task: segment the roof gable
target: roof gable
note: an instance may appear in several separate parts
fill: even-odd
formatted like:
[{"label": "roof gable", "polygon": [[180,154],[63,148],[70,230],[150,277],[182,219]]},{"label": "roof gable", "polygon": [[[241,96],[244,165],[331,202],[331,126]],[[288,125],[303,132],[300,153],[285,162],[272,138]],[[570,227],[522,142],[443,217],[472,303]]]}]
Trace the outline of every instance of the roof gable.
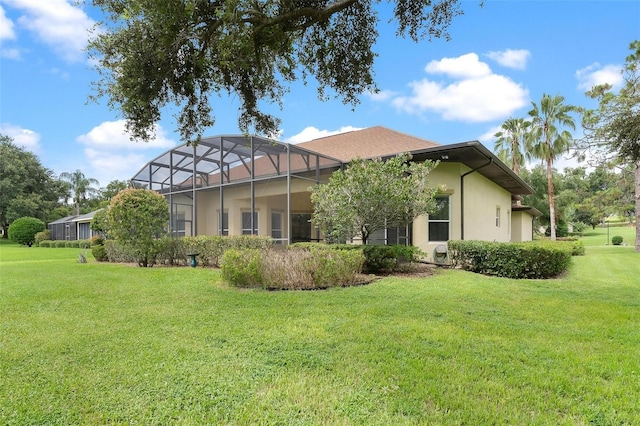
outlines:
[{"label": "roof gable", "polygon": [[440,144],[386,128],[381,126],[376,126],[360,130],[342,133],[298,144],[297,146],[307,149],[348,162],[357,157],[365,159],[388,156],[396,154],[440,146]]}]

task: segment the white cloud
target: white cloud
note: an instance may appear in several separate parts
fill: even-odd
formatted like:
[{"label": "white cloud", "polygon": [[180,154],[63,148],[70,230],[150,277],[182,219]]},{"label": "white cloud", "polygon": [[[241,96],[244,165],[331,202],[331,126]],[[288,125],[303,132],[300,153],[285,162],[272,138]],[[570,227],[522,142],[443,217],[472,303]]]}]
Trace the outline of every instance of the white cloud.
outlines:
[{"label": "white cloud", "polygon": [[41,137],[37,132],[8,123],[2,123],[0,126],[0,133],[13,139],[13,143],[17,146],[22,147],[34,153],[39,153],[41,149],[40,142]]},{"label": "white cloud", "polygon": [[388,100],[393,98],[398,95],[396,94],[398,93],[388,90],[381,90],[376,93],[370,92],[365,93],[366,97],[367,96],[374,101],[380,102]]},{"label": "white cloud", "polygon": [[128,180],[142,167],[149,161],[148,154],[140,154],[139,150],[153,150],[160,151],[174,147],[176,143],[167,137],[166,131],[158,124],[155,129],[156,137],[149,142],[132,141],[126,131],[125,126],[125,120],[103,122],[85,134],[78,136],[76,140],[85,146],[84,153],[88,164],[91,168],[90,175],[98,180],[103,187],[113,180]]},{"label": "white cloud", "polygon": [[0,40],[15,39],[16,37],[12,21],[6,17],[4,9],[0,5]]},{"label": "white cloud", "polygon": [[86,148],[85,153],[88,163],[92,170],[89,175],[99,181],[101,186],[103,187],[113,180],[128,180],[148,162],[148,158],[141,154],[128,152],[120,153],[111,152],[90,148]]},{"label": "white cloud", "polygon": [[516,50],[512,49],[508,49],[503,51],[490,51],[485,55],[499,64],[506,67],[514,69],[525,70],[527,61],[530,56],[530,52],[528,50],[520,49]]},{"label": "white cloud", "polygon": [[413,93],[408,96],[398,96],[391,100],[391,104],[401,111],[418,115],[429,111],[439,113],[444,119],[468,122],[483,122],[505,118],[529,102],[529,94],[527,89],[505,76],[493,73],[489,66],[485,63],[480,61],[476,53],[469,53],[456,58],[447,58],[437,61],[432,61],[426,66],[425,71],[431,74],[445,74],[449,81],[435,81],[427,78],[409,83]]},{"label": "white cloud", "polygon": [[[485,143],[489,143],[494,142],[496,138],[495,137],[494,135],[498,132],[502,130],[501,126],[499,125],[500,126],[495,126],[491,128],[481,135],[478,138],[479,141]],[[490,148],[493,149],[492,145]]]},{"label": "white cloud", "polygon": [[125,120],[118,120],[104,122],[90,130],[87,134],[80,135],[77,139],[77,141],[90,147],[106,151],[115,150],[133,150],[137,149],[170,148],[177,144],[167,137],[166,131],[158,124],[155,130],[156,137],[152,140],[148,142],[136,141],[132,141],[126,131]]},{"label": "white cloud", "polygon": [[299,133],[285,140],[286,142],[294,144],[310,141],[315,139],[329,136],[342,133],[360,130],[363,128],[361,128],[350,126],[344,126],[337,130],[320,130],[313,126],[309,126],[304,129]]},{"label": "white cloud", "polygon": [[15,48],[4,48],[0,49],[0,57],[2,57],[8,59],[12,59],[16,60],[21,58],[21,53],[19,49]]},{"label": "white cloud", "polygon": [[528,91],[508,78],[500,75],[493,74],[479,78],[467,79],[447,84],[431,81],[427,79],[410,83],[414,93],[409,97],[399,97],[393,100],[393,105],[400,109],[410,113],[417,114],[429,110],[439,113],[445,120],[456,120],[468,122],[483,122],[500,119],[508,116],[514,111],[526,105],[528,98]]},{"label": "white cloud", "polygon": [[11,8],[19,10],[22,14],[17,20],[20,27],[24,28],[35,34],[38,39],[49,45],[61,56],[66,60],[71,62],[83,60],[85,56],[83,51],[86,47],[89,36],[89,30],[94,26],[95,21],[88,17],[81,8],[73,5],[68,0],[3,0],[4,4]]},{"label": "white cloud", "polygon": [[486,63],[480,61],[478,55],[474,53],[470,53],[454,58],[444,58],[438,61],[431,61],[425,68],[425,72],[432,74],[445,74],[453,78],[472,78],[483,77],[491,74],[491,71],[489,67]]},{"label": "white cloud", "polygon": [[598,63],[595,63],[576,71],[576,76],[578,80],[578,88],[585,91],[589,90],[594,86],[608,83],[614,86],[620,86],[623,82],[623,76],[621,72],[623,67],[619,65],[607,65],[603,66]]}]

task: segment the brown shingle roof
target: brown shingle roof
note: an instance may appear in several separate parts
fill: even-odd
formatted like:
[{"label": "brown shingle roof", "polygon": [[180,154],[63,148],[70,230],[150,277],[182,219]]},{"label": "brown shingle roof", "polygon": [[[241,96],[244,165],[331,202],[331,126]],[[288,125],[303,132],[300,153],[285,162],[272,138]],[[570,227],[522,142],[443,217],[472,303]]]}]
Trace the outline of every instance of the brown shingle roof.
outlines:
[{"label": "brown shingle roof", "polygon": [[386,128],[381,126],[376,126],[361,130],[343,133],[298,144],[298,146],[348,162],[355,157],[366,158],[384,157],[395,154],[439,146],[440,144]]}]

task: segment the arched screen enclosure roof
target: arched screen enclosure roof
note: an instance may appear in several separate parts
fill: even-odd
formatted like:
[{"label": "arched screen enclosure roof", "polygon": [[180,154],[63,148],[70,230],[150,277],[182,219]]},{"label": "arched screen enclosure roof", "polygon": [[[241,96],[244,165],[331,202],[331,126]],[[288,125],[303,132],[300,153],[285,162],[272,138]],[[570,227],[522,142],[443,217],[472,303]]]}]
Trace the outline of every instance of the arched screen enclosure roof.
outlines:
[{"label": "arched screen enclosure roof", "polygon": [[196,146],[185,144],[169,150],[147,163],[131,180],[132,187],[151,189],[164,194],[176,193],[201,188],[211,188],[246,181],[256,180],[278,176],[316,174],[322,169],[343,167],[343,163],[337,159],[293,145],[262,137],[246,135],[221,135],[203,138]]}]

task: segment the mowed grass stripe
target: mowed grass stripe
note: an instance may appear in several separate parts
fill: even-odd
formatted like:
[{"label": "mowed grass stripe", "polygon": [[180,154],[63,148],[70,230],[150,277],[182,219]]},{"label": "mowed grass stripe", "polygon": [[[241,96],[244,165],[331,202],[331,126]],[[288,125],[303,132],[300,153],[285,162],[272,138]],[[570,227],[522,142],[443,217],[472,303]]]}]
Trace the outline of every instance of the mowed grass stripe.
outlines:
[{"label": "mowed grass stripe", "polygon": [[[389,277],[361,287],[301,292],[272,292],[231,289],[220,280],[219,271],[201,268],[137,268],[132,266],[76,262],[78,249],[44,249],[31,253],[36,260],[58,250],[68,250],[68,257],[42,267],[4,262],[5,255],[19,247],[1,246],[0,423],[13,424],[103,424],[107,423],[184,424],[635,424],[640,399],[638,343],[640,339],[638,255],[627,247],[594,255],[594,244],[583,258],[575,258],[569,273],[558,279],[521,281],[479,276],[462,271],[442,270],[431,278]],[[607,276],[596,269],[605,263]]]}]

